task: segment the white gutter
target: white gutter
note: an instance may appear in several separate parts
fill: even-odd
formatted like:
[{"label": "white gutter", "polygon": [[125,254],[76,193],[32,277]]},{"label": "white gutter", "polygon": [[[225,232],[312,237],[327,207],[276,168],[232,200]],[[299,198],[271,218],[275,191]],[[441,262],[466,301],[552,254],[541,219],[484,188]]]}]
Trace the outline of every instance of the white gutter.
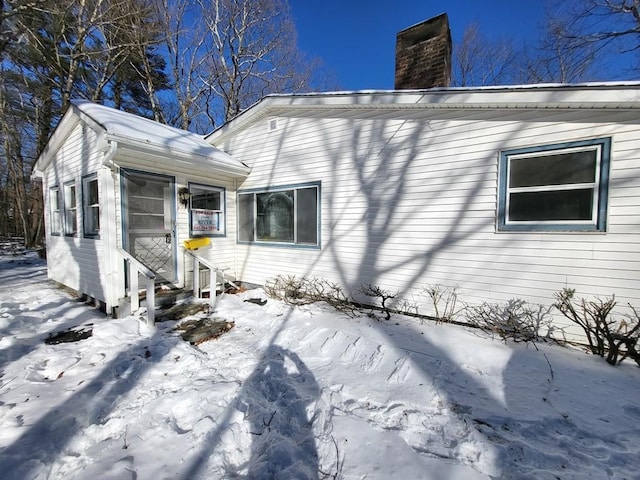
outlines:
[{"label": "white gutter", "polygon": [[118,148],[118,142],[108,142],[108,148],[105,152],[102,162],[107,169],[100,169],[98,177],[101,193],[100,199],[102,206],[101,224],[106,276],[106,285],[107,313],[110,314],[113,307],[117,307],[120,293],[124,290],[124,278],[121,277],[122,271],[118,266],[118,256],[110,254],[117,249],[116,217],[116,195],[118,168],[113,161]]},{"label": "white gutter", "polygon": [[623,110],[640,110],[640,82],[569,85],[557,85],[551,84],[485,87],[481,88],[450,88],[419,90],[369,91],[343,92],[326,92],[302,94],[275,94],[267,96],[206,136],[205,140],[214,145],[220,145],[230,133],[244,129],[265,117],[299,110],[332,111],[377,111],[438,110],[450,109],[467,110],[531,109],[540,110],[546,109]]},{"label": "white gutter", "polygon": [[[158,146],[128,139],[123,142],[120,136],[109,135],[110,142],[115,142],[115,139],[119,139],[118,144],[120,151],[126,151],[137,152],[151,156],[158,157],[157,164],[162,164],[162,158],[168,161],[172,164],[181,164],[200,171],[204,168],[210,168],[222,173],[232,176],[240,176],[245,177],[250,173],[250,168],[240,162],[236,165],[219,160],[214,157],[165,147],[158,147]],[[221,155],[227,156],[228,155],[220,150]]]},{"label": "white gutter", "polygon": [[105,153],[103,160],[103,165],[107,166],[112,172],[117,172],[118,168],[113,161],[115,155],[118,148],[118,142],[114,141],[108,141],[108,149]]}]

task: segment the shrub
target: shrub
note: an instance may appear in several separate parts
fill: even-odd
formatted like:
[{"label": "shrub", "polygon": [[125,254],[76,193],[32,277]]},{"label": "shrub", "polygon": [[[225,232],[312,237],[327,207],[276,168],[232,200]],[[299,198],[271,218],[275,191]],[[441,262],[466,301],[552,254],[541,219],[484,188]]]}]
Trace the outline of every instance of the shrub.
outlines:
[{"label": "shrub", "polygon": [[265,293],[271,297],[292,305],[305,305],[322,301],[327,303],[337,310],[350,315],[354,315],[359,311],[351,300],[344,292],[341,286],[323,279],[291,276],[283,276],[279,275],[267,281],[264,287]]},{"label": "shrub", "polygon": [[605,299],[597,298],[588,301],[582,298],[575,304],[575,289],[566,288],[554,295],[556,299],[555,307],[568,319],[582,328],[585,333],[591,353],[604,357],[609,364],[616,365],[623,361],[626,357],[630,357],[640,365],[640,352],[636,350],[640,332],[640,316],[633,306],[629,305],[633,315],[628,316],[629,321],[623,320],[619,322],[612,318],[611,314],[616,304],[615,295]]},{"label": "shrub", "polygon": [[550,315],[551,307],[545,307],[541,305],[532,306],[522,299],[511,299],[505,304],[491,304],[487,302],[480,305],[467,307],[467,320],[473,326],[498,335],[504,340],[511,339],[515,341],[537,341],[549,339],[554,331]]},{"label": "shrub", "polygon": [[392,292],[385,290],[378,286],[369,283],[365,284],[362,284],[359,290],[363,295],[374,298],[380,298],[380,307],[385,314],[385,319],[388,320],[391,318],[391,311],[386,302],[395,299],[399,294],[399,292]]},{"label": "shrub", "polygon": [[452,322],[462,309],[458,310],[458,287],[456,286],[450,287],[438,284],[434,285],[429,285],[423,289],[424,291],[430,299],[434,309],[436,321],[441,322]]}]

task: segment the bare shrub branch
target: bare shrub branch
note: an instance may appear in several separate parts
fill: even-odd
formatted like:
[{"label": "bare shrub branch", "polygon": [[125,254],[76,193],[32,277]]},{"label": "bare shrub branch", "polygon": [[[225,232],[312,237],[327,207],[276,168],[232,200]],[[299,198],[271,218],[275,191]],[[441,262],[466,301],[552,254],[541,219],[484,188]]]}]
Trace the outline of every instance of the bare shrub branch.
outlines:
[{"label": "bare shrub branch", "polygon": [[525,342],[547,340],[552,338],[551,334],[555,331],[550,314],[551,307],[545,307],[541,305],[531,305],[521,299],[511,299],[505,304],[491,304],[486,302],[480,305],[467,307],[467,320],[471,325],[498,335],[504,340],[511,339],[517,342],[521,341]]},{"label": "bare shrub branch", "polygon": [[352,316],[359,312],[358,308],[344,292],[341,286],[323,279],[315,278],[298,277],[289,275],[279,275],[274,278],[267,281],[264,287],[265,292],[271,297],[292,305],[306,305],[318,302],[325,302],[337,310]]},{"label": "bare shrub branch", "polygon": [[400,292],[392,292],[385,290],[378,286],[369,283],[365,284],[362,284],[359,290],[363,295],[374,298],[380,298],[380,306],[385,314],[385,319],[388,320],[391,318],[391,312],[387,303],[390,300],[392,300],[399,296]]},{"label": "bare shrub branch", "polygon": [[640,366],[640,354],[636,349],[640,332],[640,318],[633,306],[629,305],[633,314],[627,316],[629,321],[623,320],[619,322],[612,318],[611,314],[617,303],[614,295],[606,299],[596,298],[592,301],[581,298],[576,307],[575,290],[566,288],[554,295],[556,299],[555,307],[568,319],[582,328],[585,333],[591,353],[605,358],[608,363],[614,365],[618,364],[628,357],[632,357]]},{"label": "bare shrub branch", "polygon": [[437,284],[435,285],[429,285],[423,290],[430,299],[433,306],[437,322],[452,322],[455,318],[464,308],[458,309],[458,286],[453,286],[453,287]]}]

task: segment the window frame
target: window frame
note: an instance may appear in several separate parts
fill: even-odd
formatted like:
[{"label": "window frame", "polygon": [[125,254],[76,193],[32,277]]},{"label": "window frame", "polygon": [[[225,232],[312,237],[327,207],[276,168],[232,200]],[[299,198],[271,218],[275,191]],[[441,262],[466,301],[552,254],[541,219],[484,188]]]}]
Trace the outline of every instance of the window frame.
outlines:
[{"label": "window frame", "polygon": [[[237,193],[236,204],[237,225],[237,243],[242,244],[260,245],[284,248],[321,249],[321,181],[299,184],[295,184],[240,190]],[[256,196],[260,194],[265,194],[289,191],[294,190],[293,241],[283,241],[263,240],[257,239],[257,207]],[[316,192],[316,220],[315,243],[298,243],[298,190],[310,189],[308,188],[315,188]],[[253,240],[245,240],[240,238],[242,229],[240,216],[241,214],[240,200],[242,196],[252,195],[253,221]]]},{"label": "window frame", "polygon": [[[191,237],[226,237],[226,229],[227,225],[226,216],[226,188],[218,186],[192,182],[188,182],[188,191],[190,195],[189,202],[189,233]],[[193,187],[201,189],[208,190],[220,193],[220,210],[213,210],[214,212],[219,213],[219,219],[221,226],[217,232],[205,232],[193,230],[193,193],[192,189]]]},{"label": "window frame", "polygon": [[[607,232],[607,217],[609,178],[611,147],[611,137],[593,139],[536,146],[502,151],[499,158],[498,185],[497,232]],[[596,151],[594,182],[553,184],[523,187],[509,187],[511,161],[529,158],[533,160],[543,157],[585,151]],[[592,215],[590,220],[513,220],[509,219],[510,196],[513,193],[560,192],[581,189],[592,189]]]},{"label": "window frame", "polygon": [[[64,235],[70,237],[75,237],[78,232],[78,227],[77,206],[78,204],[77,189],[75,181],[71,181],[63,183],[63,209],[64,213],[63,218],[63,225]],[[73,191],[73,199],[70,198],[70,192]],[[70,213],[72,216],[73,222],[70,221]]]},{"label": "window frame", "polygon": [[[60,192],[60,188],[57,184],[49,188],[49,209],[50,217],[49,221],[50,229],[50,235],[55,236],[61,236],[63,231],[63,224],[62,219],[63,205]],[[55,206],[53,201],[55,198]]]},{"label": "window frame", "polygon": [[[82,220],[83,238],[98,239],[100,238],[100,212],[101,208],[100,203],[100,188],[97,171],[96,173],[89,174],[82,177]],[[89,184],[95,181],[96,183],[96,188],[97,204],[89,204]],[[88,215],[89,209],[97,209],[98,227],[93,226],[93,221],[89,221],[90,216]],[[93,228],[89,232],[87,227],[91,225]]]}]

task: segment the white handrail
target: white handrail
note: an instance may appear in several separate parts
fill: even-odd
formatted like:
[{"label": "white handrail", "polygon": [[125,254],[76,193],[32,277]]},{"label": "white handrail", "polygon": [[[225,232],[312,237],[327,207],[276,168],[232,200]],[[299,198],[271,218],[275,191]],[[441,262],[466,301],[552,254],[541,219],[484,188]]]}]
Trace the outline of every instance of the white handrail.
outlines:
[{"label": "white handrail", "polygon": [[200,278],[199,274],[200,268],[200,264],[202,264],[209,269],[210,300],[210,306],[213,308],[217,300],[217,291],[216,287],[217,279],[217,273],[220,269],[214,266],[211,261],[197,254],[190,250],[183,248],[183,252],[189,255],[193,260],[193,295],[198,298],[201,298],[200,293]]},{"label": "white handrail", "polygon": [[120,247],[116,247],[118,252],[128,263],[129,292],[131,300],[131,309],[132,313],[136,312],[140,306],[138,292],[138,273],[142,273],[146,279],[146,292],[147,314],[147,325],[153,327],[155,324],[155,283],[156,273],[126,251]]}]

